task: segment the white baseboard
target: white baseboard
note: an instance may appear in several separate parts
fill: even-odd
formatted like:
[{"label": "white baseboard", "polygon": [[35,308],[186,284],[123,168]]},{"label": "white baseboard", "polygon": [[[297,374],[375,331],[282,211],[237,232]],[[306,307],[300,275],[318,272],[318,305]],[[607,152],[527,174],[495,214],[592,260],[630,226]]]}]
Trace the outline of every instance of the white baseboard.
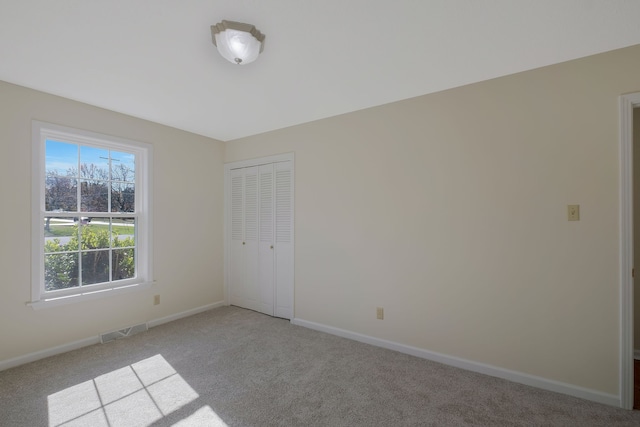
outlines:
[{"label": "white baseboard", "polygon": [[500,378],[550,391],[556,392],[604,404],[620,407],[621,401],[619,396],[606,393],[532,375],[472,361],[426,350],[349,331],[297,318],[294,318],[291,322],[297,325],[365,343],[437,362],[479,373]]},{"label": "white baseboard", "polygon": [[76,341],[69,343],[38,351],[14,358],[2,361],[0,361],[0,371],[8,369],[31,362],[48,357],[67,352],[95,344],[100,342],[99,336],[95,336]]},{"label": "white baseboard", "polygon": [[[69,343],[38,351],[14,358],[2,361],[0,361],[0,371],[1,371],[48,357],[67,352],[91,345],[100,343],[100,336],[96,335],[95,337],[91,337]],[[176,320],[206,311],[215,308],[223,306],[224,302],[217,302],[185,311],[161,318],[152,320],[147,323],[148,327],[153,327]]]},{"label": "white baseboard", "polygon": [[197,314],[206,311],[223,306],[224,302],[221,301],[192,309],[164,317],[152,320],[147,322],[149,328],[155,327],[160,325],[166,323]]}]

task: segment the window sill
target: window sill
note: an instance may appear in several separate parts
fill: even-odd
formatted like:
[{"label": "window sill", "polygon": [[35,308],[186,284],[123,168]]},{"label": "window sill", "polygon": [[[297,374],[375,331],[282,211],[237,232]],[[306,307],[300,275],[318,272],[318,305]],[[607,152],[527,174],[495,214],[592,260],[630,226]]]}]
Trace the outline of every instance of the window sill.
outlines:
[{"label": "window sill", "polygon": [[74,303],[98,299],[133,292],[140,291],[151,288],[154,284],[154,282],[145,282],[143,283],[133,284],[119,287],[109,288],[93,291],[59,297],[27,302],[26,305],[31,307],[35,310],[52,307],[66,305]]}]

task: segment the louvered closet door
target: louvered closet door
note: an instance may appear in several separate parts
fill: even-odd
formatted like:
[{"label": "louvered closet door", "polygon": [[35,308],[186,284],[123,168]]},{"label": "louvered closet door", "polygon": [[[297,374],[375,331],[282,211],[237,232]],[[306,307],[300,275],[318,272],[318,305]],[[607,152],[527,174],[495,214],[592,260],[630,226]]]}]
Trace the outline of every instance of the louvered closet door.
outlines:
[{"label": "louvered closet door", "polygon": [[275,245],[276,251],[275,255],[276,287],[275,316],[289,319],[293,318],[294,267],[293,263],[294,257],[293,232],[293,172],[291,162],[274,163],[275,181]]},{"label": "louvered closet door", "polygon": [[231,205],[230,256],[228,280],[231,304],[265,313],[271,315],[291,319],[293,315],[293,169],[291,160],[230,170],[231,192]]},{"label": "louvered closet door", "polygon": [[231,216],[232,231],[231,236],[231,266],[229,275],[231,296],[231,304],[259,311],[258,273],[258,167],[231,170]]},{"label": "louvered closet door", "polygon": [[259,284],[260,275],[259,270],[259,247],[258,243],[259,235],[258,194],[259,196],[258,177],[258,167],[251,167],[244,169],[245,186],[244,191],[244,255],[245,277],[245,298],[244,307],[258,311],[261,309]]},{"label": "louvered closet door", "polygon": [[230,292],[230,304],[245,307],[245,277],[244,254],[244,169],[237,169],[230,172],[231,188],[231,202],[230,265],[228,276]]},{"label": "louvered closet door", "polygon": [[259,273],[258,281],[260,296],[260,307],[259,311],[274,316],[274,284],[275,280],[274,261],[274,231],[275,227],[274,204],[274,172],[273,164],[259,166],[259,189],[260,193],[259,200]]}]

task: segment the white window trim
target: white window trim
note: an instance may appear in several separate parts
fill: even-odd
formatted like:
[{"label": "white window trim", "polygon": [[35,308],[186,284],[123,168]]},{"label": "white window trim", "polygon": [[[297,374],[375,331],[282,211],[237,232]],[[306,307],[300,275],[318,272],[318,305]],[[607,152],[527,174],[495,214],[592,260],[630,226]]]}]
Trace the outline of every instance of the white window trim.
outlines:
[{"label": "white window trim", "polygon": [[[31,301],[26,304],[35,309],[62,305],[105,297],[132,291],[147,289],[153,284],[152,205],[152,178],[153,150],[150,144],[33,120],[32,125],[32,247]],[[44,234],[42,219],[44,214],[45,166],[45,141],[48,137],[68,142],[101,147],[134,153],[137,159],[135,188],[136,200],[136,213],[138,217],[136,241],[136,279],[126,280],[87,287],[70,288],[63,291],[46,292],[44,288]]]}]

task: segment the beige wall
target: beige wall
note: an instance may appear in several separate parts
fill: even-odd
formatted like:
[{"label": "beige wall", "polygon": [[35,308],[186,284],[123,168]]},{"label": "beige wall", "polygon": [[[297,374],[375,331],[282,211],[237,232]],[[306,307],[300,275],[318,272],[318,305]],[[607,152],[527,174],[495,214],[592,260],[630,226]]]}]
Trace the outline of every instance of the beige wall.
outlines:
[{"label": "beige wall", "polygon": [[[0,81],[0,146],[3,152],[0,173],[0,232],[0,362],[37,351],[83,339],[134,324],[160,318],[223,300],[223,168],[224,144],[214,140],[6,83]],[[81,303],[35,311],[24,304],[30,299],[31,128],[32,119],[63,125],[150,143],[154,150],[153,204],[154,212],[154,276],[157,284],[153,289]],[[161,305],[152,306],[153,294],[161,294]]]},{"label": "beige wall", "polygon": [[[399,343],[618,395],[619,288],[618,259],[618,95],[640,90],[640,46],[620,50],[226,143],[226,162],[292,151],[296,157],[296,236],[295,317]],[[581,204],[581,221],[567,222],[567,204]],[[385,321],[376,320],[376,306],[385,307]]]},{"label": "beige wall", "polygon": [[[178,313],[223,299],[222,272],[222,159],[233,161],[292,151],[296,153],[296,317],[449,355],[614,394],[618,393],[618,95],[640,90],[640,45],[591,57],[235,141],[224,145],[220,142],[35,91],[0,82],[0,143],[4,149],[0,174],[1,225],[0,254],[0,361],[92,336],[121,327]],[[83,303],[35,311],[24,305],[30,298],[30,168],[32,119],[148,142],[154,145],[154,212],[155,289]],[[186,215],[183,206],[196,206],[207,214],[180,227],[171,226]],[[566,221],[566,204],[581,204],[581,222]],[[375,320],[375,306],[385,307],[385,321]],[[152,306],[152,294],[162,295],[162,305]]]}]

